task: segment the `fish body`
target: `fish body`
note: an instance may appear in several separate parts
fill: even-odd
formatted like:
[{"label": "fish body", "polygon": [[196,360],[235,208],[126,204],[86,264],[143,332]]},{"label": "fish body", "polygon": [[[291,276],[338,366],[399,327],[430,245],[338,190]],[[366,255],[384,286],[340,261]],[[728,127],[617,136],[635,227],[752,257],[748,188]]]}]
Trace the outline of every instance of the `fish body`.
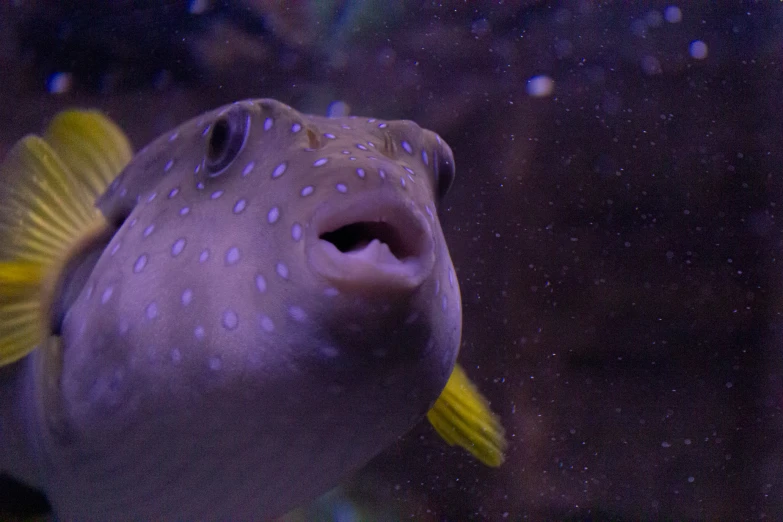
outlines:
[{"label": "fish body", "polygon": [[[15,245],[0,251],[1,298],[0,353],[16,353],[0,371],[0,469],[43,490],[62,520],[135,519],[271,519],[328,490],[404,434],[430,410],[452,374],[460,342],[461,316],[459,288],[436,211],[454,176],[453,152],[439,136],[411,122],[308,116],[272,99],[255,99],[227,105],[188,121],[140,150],[111,182],[81,182],[82,194],[101,194],[80,211],[87,216],[60,263],[46,272],[46,230],[17,241],[18,231],[35,228],[54,204],[24,213],[24,189],[0,194],[0,234]],[[41,169],[104,170],[102,145],[82,146],[70,157],[71,141],[53,137],[53,151],[29,141],[12,150],[0,174],[12,178],[40,163]],[[32,306],[16,300],[15,281],[42,265],[40,329],[45,330],[27,355],[10,325],[27,323],[12,314]],[[29,190],[52,190],[58,184],[46,182]],[[43,227],[57,237],[57,223]]]}]

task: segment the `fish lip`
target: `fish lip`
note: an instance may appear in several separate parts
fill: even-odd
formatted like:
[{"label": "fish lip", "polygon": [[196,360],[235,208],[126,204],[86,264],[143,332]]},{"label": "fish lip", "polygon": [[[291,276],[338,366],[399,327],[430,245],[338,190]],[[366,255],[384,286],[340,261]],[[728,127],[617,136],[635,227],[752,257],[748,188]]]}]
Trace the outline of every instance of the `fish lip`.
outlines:
[{"label": "fish lip", "polygon": [[[431,273],[435,263],[435,246],[432,227],[413,201],[404,196],[389,190],[373,190],[344,199],[335,204],[333,200],[322,203],[315,209],[308,228],[306,240],[306,256],[311,269],[338,290],[359,293],[375,293],[411,291],[421,286]],[[321,238],[325,234],[339,230],[350,225],[384,223],[388,233],[395,235],[401,246],[403,256],[391,258],[388,254],[394,254],[389,246],[372,242],[354,251],[342,252],[332,243]]]}]

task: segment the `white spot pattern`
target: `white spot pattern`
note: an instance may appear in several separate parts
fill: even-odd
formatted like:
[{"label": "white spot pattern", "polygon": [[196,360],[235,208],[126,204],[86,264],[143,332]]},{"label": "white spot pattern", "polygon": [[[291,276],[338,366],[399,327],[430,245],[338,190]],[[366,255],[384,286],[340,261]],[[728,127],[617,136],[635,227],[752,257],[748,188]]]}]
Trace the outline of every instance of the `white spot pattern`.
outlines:
[{"label": "white spot pattern", "polygon": [[175,241],[175,242],[172,247],[172,251],[171,249],[172,256],[176,257],[177,256],[183,251],[186,244],[186,240],[184,238],[180,238]]},{"label": "white spot pattern", "polygon": [[260,293],[265,293],[267,289],[267,285],[266,280],[263,275],[259,274],[255,276],[255,281],[256,287]]},{"label": "white spot pattern", "polygon": [[282,262],[278,262],[276,266],[276,272],[278,276],[285,280],[288,280],[289,276],[289,270],[287,266]]},{"label": "white spot pattern", "polygon": [[146,265],[148,260],[148,256],[146,254],[142,254],[142,255],[138,257],[134,265],[133,269],[134,273],[139,273],[144,269]]},{"label": "white spot pattern", "polygon": [[201,326],[196,326],[194,330],[194,336],[199,340],[203,340],[205,336],[205,329]]},{"label": "white spot pattern", "polygon": [[303,322],[307,320],[307,315],[305,311],[300,307],[293,305],[289,307],[289,314],[291,318],[298,322]]},{"label": "white spot pattern", "polygon": [[191,303],[193,296],[193,291],[189,288],[184,290],[181,296],[181,302],[183,306],[187,306]]},{"label": "white spot pattern", "polygon": [[262,314],[260,317],[260,325],[263,330],[269,333],[273,332],[275,328],[272,319],[267,316]]},{"label": "white spot pattern", "polygon": [[238,325],[238,318],[237,313],[230,309],[224,310],[222,324],[225,329],[231,330],[235,329]]},{"label": "white spot pattern", "polygon": [[255,163],[254,161],[250,161],[244,168],[242,172],[242,177],[246,177],[253,169],[255,167]]},{"label": "white spot pattern", "polygon": [[226,265],[232,265],[238,262],[240,258],[240,253],[238,247],[231,247],[226,254]]},{"label": "white spot pattern", "polygon": [[158,316],[158,311],[157,302],[153,301],[147,305],[145,312],[147,319],[151,320],[157,318]]},{"label": "white spot pattern", "polygon": [[275,179],[281,176],[285,171],[287,167],[287,162],[282,162],[274,169],[271,175],[272,178]]},{"label": "white spot pattern", "polygon": [[298,242],[301,239],[302,235],[302,226],[297,222],[295,222],[292,226],[291,231],[291,235],[293,240]]}]

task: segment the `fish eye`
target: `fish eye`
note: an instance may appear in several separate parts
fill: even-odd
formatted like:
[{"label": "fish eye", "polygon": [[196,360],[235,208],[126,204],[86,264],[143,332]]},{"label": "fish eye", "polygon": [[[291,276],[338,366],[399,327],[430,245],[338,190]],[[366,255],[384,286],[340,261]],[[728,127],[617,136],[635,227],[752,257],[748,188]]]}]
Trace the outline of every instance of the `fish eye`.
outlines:
[{"label": "fish eye", "polygon": [[219,117],[213,124],[209,134],[205,161],[205,165],[212,178],[219,175],[232,163],[244,146],[249,128],[249,115],[243,108],[233,108]]},{"label": "fish eye", "polygon": [[434,160],[434,168],[437,194],[439,199],[444,198],[453,184],[455,177],[455,167],[453,158],[450,154],[436,153]]}]

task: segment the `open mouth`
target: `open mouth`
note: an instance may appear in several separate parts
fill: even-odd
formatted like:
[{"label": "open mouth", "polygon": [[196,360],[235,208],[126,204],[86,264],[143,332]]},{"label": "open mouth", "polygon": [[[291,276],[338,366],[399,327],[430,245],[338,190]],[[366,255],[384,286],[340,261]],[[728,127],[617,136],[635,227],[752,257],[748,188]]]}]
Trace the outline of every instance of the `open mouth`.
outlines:
[{"label": "open mouth", "polygon": [[399,261],[417,255],[417,244],[390,223],[382,221],[364,221],[347,224],[335,230],[321,234],[319,238],[334,245],[341,253],[349,255],[364,255],[368,250],[380,249],[387,258],[387,262]]},{"label": "open mouth", "polygon": [[380,192],[365,194],[337,207],[327,203],[316,211],[311,228],[315,234],[309,240],[308,253],[311,266],[337,288],[376,291],[415,288],[422,283],[434,264],[434,251],[431,229],[421,213],[395,197],[386,195]]}]

